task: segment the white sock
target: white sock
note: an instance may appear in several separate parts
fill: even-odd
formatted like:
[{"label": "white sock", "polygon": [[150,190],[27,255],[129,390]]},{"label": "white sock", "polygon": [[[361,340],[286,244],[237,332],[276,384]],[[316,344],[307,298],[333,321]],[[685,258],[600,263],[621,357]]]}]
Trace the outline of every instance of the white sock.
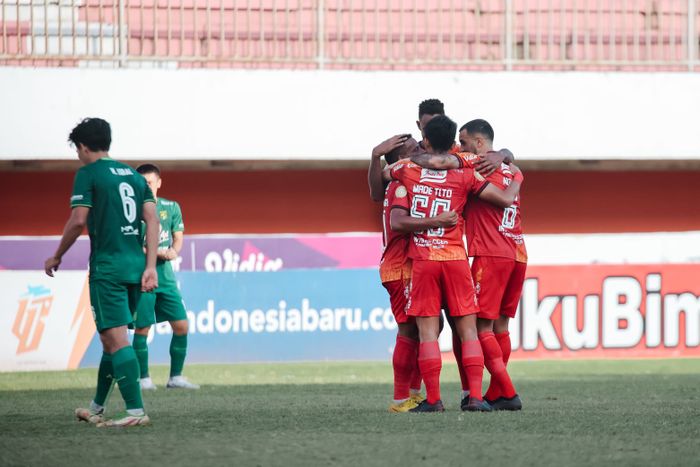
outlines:
[{"label": "white sock", "polygon": [[90,406],[89,408],[91,412],[96,413],[97,413],[103,410],[104,408],[105,407],[98,404],[97,404],[93,401],[90,402]]},{"label": "white sock", "polygon": [[461,395],[462,393],[462,398],[469,397],[470,395],[470,391],[466,390],[468,391],[462,390]]},{"label": "white sock", "polygon": [[140,409],[127,409],[126,411],[129,415],[136,416],[141,416],[145,415],[143,408],[138,408]]},{"label": "white sock", "polygon": [[393,400],[394,404],[398,405],[408,400],[409,399],[403,399],[397,400],[395,399]]},{"label": "white sock", "polygon": [[415,395],[420,394],[421,389],[420,388],[416,389],[412,388],[410,390],[410,394]]}]

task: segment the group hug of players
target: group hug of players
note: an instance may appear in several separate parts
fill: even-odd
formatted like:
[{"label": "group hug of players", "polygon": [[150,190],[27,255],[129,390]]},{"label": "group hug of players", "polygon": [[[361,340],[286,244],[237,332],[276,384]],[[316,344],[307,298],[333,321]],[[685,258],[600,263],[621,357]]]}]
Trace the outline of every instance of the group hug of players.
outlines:
[{"label": "group hug of players", "polygon": [[[483,120],[472,120],[460,128],[445,115],[444,106],[437,98],[420,103],[418,124],[423,140],[419,142],[405,134],[392,137],[373,148],[368,176],[372,200],[383,202],[384,248],[380,268],[381,281],[389,294],[392,310],[399,326],[393,357],[394,399],[389,408],[391,412],[444,412],[439,382],[442,365],[438,337],[443,325],[442,309],[453,332],[453,346],[462,384],[461,410],[468,411],[521,410],[522,404],[506,368],[511,349],[507,321],[515,316],[525,276],[527,256],[521,228],[519,192],[523,177],[508,150],[492,151],[494,133],[490,124]],[[484,366],[491,375],[489,389],[482,395],[482,382]],[[420,395],[421,381],[425,383],[426,397]],[[458,132],[460,145],[454,144]],[[383,156],[388,166],[380,165]],[[471,267],[467,257],[473,257]]]}]

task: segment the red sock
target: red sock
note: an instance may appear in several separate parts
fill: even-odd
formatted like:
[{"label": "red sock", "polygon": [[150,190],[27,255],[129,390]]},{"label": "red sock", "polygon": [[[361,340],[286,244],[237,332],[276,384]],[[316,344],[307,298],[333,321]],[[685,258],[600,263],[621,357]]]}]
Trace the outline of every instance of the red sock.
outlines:
[{"label": "red sock", "polygon": [[509,330],[504,332],[495,334],[495,337],[501,349],[504,364],[507,365],[511,352],[511,341],[509,335]]},{"label": "red sock", "polygon": [[462,363],[468,378],[470,397],[478,399],[482,399],[482,385],[484,362],[484,358],[479,340],[470,340],[462,343]]},{"label": "red sock", "polygon": [[495,391],[491,392],[492,388],[497,388],[500,396],[508,398],[514,397],[516,393],[509,375],[504,364],[501,349],[493,332],[483,332],[478,335],[483,350],[485,365],[491,375],[491,383],[485,397],[490,400],[494,400]]},{"label": "red sock", "polygon": [[396,344],[393,355],[394,385],[394,400],[409,399],[409,388],[413,372],[416,365],[417,359],[418,342],[414,340],[404,336],[397,335]]},{"label": "red sock", "polygon": [[459,374],[461,382],[461,386],[463,391],[469,391],[468,378],[462,364],[462,346],[461,341],[459,337],[456,332],[452,334],[453,347],[453,351],[458,367]]},{"label": "red sock", "polygon": [[433,404],[441,399],[439,381],[442,364],[441,356],[438,341],[432,341],[428,342],[421,342],[419,348],[419,357],[418,361],[421,374],[425,383],[426,389],[426,395],[428,403]]}]

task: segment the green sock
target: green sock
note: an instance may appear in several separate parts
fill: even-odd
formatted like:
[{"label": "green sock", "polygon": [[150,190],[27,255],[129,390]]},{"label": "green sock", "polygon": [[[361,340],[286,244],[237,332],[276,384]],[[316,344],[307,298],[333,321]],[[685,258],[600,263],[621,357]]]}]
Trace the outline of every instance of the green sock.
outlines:
[{"label": "green sock", "polygon": [[140,369],[140,376],[142,379],[149,377],[148,357],[147,335],[134,334],[133,344],[132,345],[137,357],[139,363]]},{"label": "green sock", "polygon": [[187,351],[187,334],[181,335],[177,335],[173,334],[170,345],[171,366],[170,375],[171,377],[176,376],[181,376]]},{"label": "green sock", "polygon": [[103,352],[102,358],[98,370],[97,387],[95,396],[93,400],[95,403],[104,407],[113,387],[114,380],[113,375],[112,355],[105,352]]},{"label": "green sock", "polygon": [[112,355],[112,359],[114,371],[114,377],[117,382],[127,409],[143,409],[143,404],[139,380],[139,367],[136,355],[132,346],[127,346],[120,349]]}]

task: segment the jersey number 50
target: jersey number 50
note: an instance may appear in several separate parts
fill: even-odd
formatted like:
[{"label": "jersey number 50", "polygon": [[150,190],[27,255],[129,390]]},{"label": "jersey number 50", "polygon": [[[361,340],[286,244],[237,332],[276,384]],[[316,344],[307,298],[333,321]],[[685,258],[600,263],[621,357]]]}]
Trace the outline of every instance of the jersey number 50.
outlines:
[{"label": "jersey number 50", "polygon": [[[418,194],[413,197],[411,209],[411,216],[418,218],[434,217],[442,212],[450,210],[451,202],[450,200],[436,198],[430,204],[430,198],[425,195],[420,195]],[[427,235],[440,237],[444,235],[445,231],[444,227],[440,227],[435,229],[430,229],[427,231]],[[428,211],[427,216],[425,211]]]}]

